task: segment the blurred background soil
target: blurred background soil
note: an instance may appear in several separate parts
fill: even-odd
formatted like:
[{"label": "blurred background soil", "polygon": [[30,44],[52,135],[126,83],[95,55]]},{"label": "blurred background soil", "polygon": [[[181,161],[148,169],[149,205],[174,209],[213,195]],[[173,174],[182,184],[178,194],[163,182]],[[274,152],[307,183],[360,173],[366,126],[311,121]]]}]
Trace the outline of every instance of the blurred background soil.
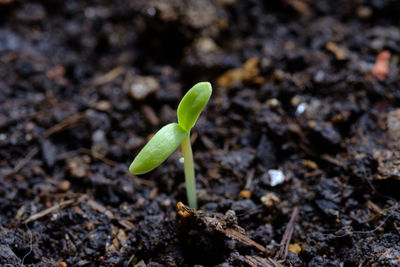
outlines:
[{"label": "blurred background soil", "polygon": [[[189,266],[197,264],[208,266],[400,266],[400,167],[400,78],[399,74],[400,36],[400,3],[395,0],[316,1],[306,0],[263,1],[259,0],[192,0],[40,1],[0,0],[0,266]],[[186,202],[183,170],[179,150],[154,171],[139,177],[130,175],[127,169],[134,156],[151,136],[163,125],[176,120],[176,107],[184,93],[198,81],[210,81],[214,88],[212,99],[193,130],[192,136],[200,209],[211,217],[222,218],[244,228],[245,236],[263,247],[265,251],[198,225],[181,225],[177,219],[176,202]],[[287,245],[283,255],[280,251],[281,239]],[[297,219],[291,224],[289,218],[298,211]],[[288,228],[293,233],[288,236],[284,234]]]}]

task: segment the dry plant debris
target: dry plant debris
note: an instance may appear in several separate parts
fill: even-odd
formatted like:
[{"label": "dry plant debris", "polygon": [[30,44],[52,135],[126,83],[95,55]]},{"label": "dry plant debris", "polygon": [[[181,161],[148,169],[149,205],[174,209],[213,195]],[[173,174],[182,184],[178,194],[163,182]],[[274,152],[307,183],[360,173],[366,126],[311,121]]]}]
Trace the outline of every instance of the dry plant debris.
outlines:
[{"label": "dry plant debris", "polygon": [[223,234],[227,238],[235,240],[247,246],[251,246],[257,249],[262,252],[266,253],[265,247],[255,242],[248,237],[244,229],[238,225],[236,221],[232,217],[236,215],[229,215],[228,211],[226,216],[225,216],[224,220],[207,216],[196,210],[189,207],[185,205],[181,202],[177,202],[177,210],[179,217],[180,215],[181,222],[189,218],[194,219],[195,223],[192,220],[191,224],[200,223],[204,225],[207,230],[205,231],[216,231]]},{"label": "dry plant debris", "polygon": [[258,75],[260,71],[258,66],[259,64],[259,59],[255,57],[253,57],[249,59],[239,68],[234,69],[226,71],[224,74],[217,79],[217,84],[222,87],[228,87],[232,84],[237,82],[241,82],[252,81],[256,83],[263,83],[264,81],[262,77],[258,77],[257,74]]}]

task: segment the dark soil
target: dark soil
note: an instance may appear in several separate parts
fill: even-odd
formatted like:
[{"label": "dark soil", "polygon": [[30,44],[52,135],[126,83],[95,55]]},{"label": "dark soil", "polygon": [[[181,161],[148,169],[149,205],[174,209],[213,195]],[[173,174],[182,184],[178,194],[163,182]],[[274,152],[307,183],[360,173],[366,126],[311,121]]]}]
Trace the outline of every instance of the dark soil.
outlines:
[{"label": "dark soil", "polygon": [[[189,266],[198,264],[208,266],[400,266],[400,75],[400,4],[397,0],[321,1],[298,0],[264,1],[206,0],[202,1],[150,0],[36,1],[0,0],[0,266]],[[198,81],[211,81],[214,89],[212,98],[192,132],[200,213],[188,221],[176,214],[177,201],[186,202],[183,168],[178,151],[156,170],[139,177],[128,174],[128,166],[150,135],[166,123],[176,121],[175,109],[182,95]],[[388,73],[376,74],[375,60],[384,51],[390,52]],[[282,171],[286,180],[276,185],[270,170]],[[242,241],[227,234],[228,229],[243,229]],[[297,209],[297,220],[288,223]],[[261,245],[261,251],[251,241]]]}]

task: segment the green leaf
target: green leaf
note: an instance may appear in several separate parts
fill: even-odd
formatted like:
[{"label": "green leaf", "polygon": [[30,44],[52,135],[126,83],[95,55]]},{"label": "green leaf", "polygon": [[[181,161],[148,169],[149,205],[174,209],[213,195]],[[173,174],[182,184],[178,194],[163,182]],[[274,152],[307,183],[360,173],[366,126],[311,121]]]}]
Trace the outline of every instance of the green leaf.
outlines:
[{"label": "green leaf", "polygon": [[182,99],[179,105],[177,110],[178,120],[179,125],[184,129],[189,132],[196,122],[201,112],[206,105],[210,97],[212,92],[212,88],[210,82],[200,82],[193,86],[185,95]]},{"label": "green leaf", "polygon": [[163,162],[175,151],[177,147],[181,144],[188,133],[183,129],[176,123],[170,123],[159,130],[143,148],[136,157],[133,161],[129,168],[130,172],[134,174],[142,174],[150,171],[155,168]]}]

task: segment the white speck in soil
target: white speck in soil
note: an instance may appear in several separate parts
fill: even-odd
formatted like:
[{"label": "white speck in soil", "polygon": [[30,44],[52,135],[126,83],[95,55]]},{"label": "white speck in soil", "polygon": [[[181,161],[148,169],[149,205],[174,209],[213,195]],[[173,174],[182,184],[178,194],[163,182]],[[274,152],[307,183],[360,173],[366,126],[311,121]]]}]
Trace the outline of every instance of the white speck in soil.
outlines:
[{"label": "white speck in soil", "polygon": [[271,170],[268,170],[268,174],[270,177],[270,186],[274,187],[275,186],[283,183],[285,179],[285,176],[282,171],[273,169],[269,169]]},{"label": "white speck in soil", "polygon": [[297,106],[296,113],[298,115],[302,114],[307,109],[308,105],[308,104],[304,102],[302,103],[301,103]]}]

